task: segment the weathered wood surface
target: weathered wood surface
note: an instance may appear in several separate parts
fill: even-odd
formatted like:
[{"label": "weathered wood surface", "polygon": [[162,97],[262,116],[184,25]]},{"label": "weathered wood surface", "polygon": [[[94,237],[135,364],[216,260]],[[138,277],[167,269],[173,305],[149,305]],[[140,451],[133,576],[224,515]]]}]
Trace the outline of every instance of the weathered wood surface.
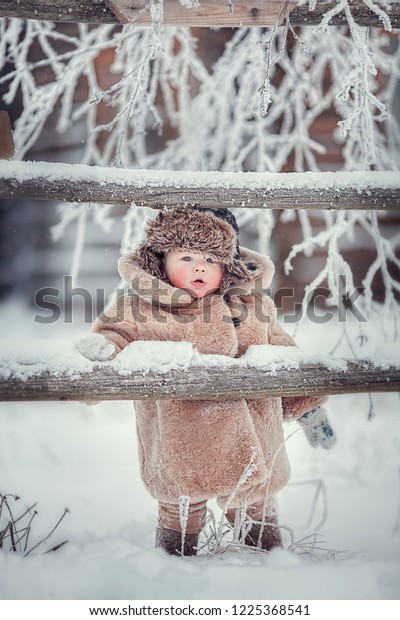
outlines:
[{"label": "weathered wood surface", "polygon": [[360,172],[344,173],[340,172],[302,173],[260,173],[202,172],[131,170],[56,163],[3,161],[0,167],[0,198],[52,200],[69,202],[98,203],[118,205],[129,205],[133,203],[159,209],[165,206],[194,206],[214,208],[222,207],[233,208],[243,207],[277,209],[285,208],[308,209],[375,209],[394,210],[400,207],[400,174],[393,172]]},{"label": "weathered wood surface", "polygon": [[109,367],[99,367],[88,374],[82,374],[73,378],[65,373],[55,376],[46,372],[24,380],[9,378],[0,380],[0,401],[114,400],[143,400],[166,399],[191,400],[223,400],[239,398],[261,398],[281,396],[297,396],[301,395],[379,392],[391,392],[400,391],[400,367],[383,368],[375,367],[370,361],[356,360],[347,360],[347,371],[341,371],[317,365],[303,365],[298,369],[284,369],[271,373],[264,369],[241,367],[191,367],[185,371],[172,370],[164,374],[136,372],[130,375],[121,374]]},{"label": "weathered wood surface", "polygon": [[[19,0],[0,0],[0,16],[15,17],[26,19],[50,20],[64,22],[119,23],[118,19],[106,5],[104,0],[70,0],[66,2],[62,0],[30,0],[26,3]],[[337,4],[332,0],[319,0],[314,11],[309,11],[308,6],[295,7],[291,13],[291,21],[293,25],[310,25],[320,23],[326,11]],[[382,22],[377,15],[373,12],[360,0],[353,0],[351,4],[353,17],[358,24],[365,26],[381,26]],[[250,25],[257,26],[263,26],[260,14],[252,10],[261,2],[245,1],[239,3],[234,1],[234,7],[239,4],[247,9]],[[226,21],[219,25],[239,26],[243,21],[243,16],[239,17],[236,11],[230,17],[227,2],[220,0],[220,4],[224,6],[226,11]],[[400,28],[400,2],[393,2],[388,13],[394,28]],[[179,9],[186,21],[178,25],[187,25],[198,26],[191,16],[194,9],[185,9],[179,5]],[[346,24],[345,16],[342,12],[331,21],[332,25]],[[137,23],[142,26],[151,24],[147,12]],[[145,4],[144,0],[131,3],[137,6]],[[165,25],[177,25],[176,20],[171,22],[165,21]],[[178,0],[165,0],[168,4],[173,2],[178,5]]]},{"label": "weathered wood surface", "polygon": [[10,159],[14,154],[15,150],[12,130],[8,113],[4,111],[0,110],[0,160],[6,159]]},{"label": "weathered wood surface", "polygon": [[[233,27],[237,26],[250,27],[257,25],[262,25],[266,27],[273,27],[279,14],[281,22],[285,12],[282,8],[282,0],[252,0],[252,2],[234,0],[230,10],[226,1],[216,0],[200,0],[199,5],[188,9],[182,6],[179,0],[166,0],[164,4],[163,22],[168,25],[206,27]],[[106,4],[117,16],[122,23],[128,23],[132,21],[138,25],[150,25],[151,19],[148,8],[148,0],[143,0],[132,2],[132,0],[105,0]],[[289,10],[293,9],[296,3],[292,1],[288,6]]]}]

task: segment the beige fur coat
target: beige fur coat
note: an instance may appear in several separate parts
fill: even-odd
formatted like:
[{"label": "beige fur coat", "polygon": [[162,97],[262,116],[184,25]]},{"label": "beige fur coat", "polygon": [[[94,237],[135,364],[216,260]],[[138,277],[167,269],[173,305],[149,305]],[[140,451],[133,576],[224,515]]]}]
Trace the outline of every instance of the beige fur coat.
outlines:
[{"label": "beige fur coat", "polygon": [[[273,495],[287,483],[290,471],[283,438],[282,424],[284,420],[294,419],[323,403],[326,397],[243,399],[225,401],[181,401],[177,400],[139,401],[135,403],[141,473],[146,487],[155,498],[164,502],[178,503],[181,496],[188,496],[191,502],[217,497],[222,505],[230,495],[230,507],[237,507],[245,501],[252,502]],[[95,321],[93,331],[104,335],[115,346],[116,354],[134,340],[189,341],[203,354],[220,354],[238,358],[253,344],[283,345],[294,346],[293,342],[278,324],[274,304],[261,290],[269,286],[275,269],[269,259],[241,247],[241,257],[255,275],[253,279],[237,283],[225,294],[212,294],[198,301],[144,270],[136,252],[121,257],[119,268],[122,277],[133,286],[136,294],[124,296]]]}]

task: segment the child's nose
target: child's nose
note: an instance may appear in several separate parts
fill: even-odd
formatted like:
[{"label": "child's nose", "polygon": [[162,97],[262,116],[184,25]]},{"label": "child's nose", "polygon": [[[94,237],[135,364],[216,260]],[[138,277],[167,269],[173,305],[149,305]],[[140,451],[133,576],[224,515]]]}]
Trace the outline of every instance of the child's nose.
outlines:
[{"label": "child's nose", "polygon": [[207,270],[205,262],[201,261],[198,261],[194,266],[194,272],[199,273],[205,273]]}]

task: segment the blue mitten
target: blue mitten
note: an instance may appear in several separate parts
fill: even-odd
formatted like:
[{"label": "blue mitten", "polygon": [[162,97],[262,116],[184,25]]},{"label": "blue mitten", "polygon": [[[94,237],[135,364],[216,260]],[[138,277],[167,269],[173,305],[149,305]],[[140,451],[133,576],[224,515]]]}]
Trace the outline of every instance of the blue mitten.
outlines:
[{"label": "blue mitten", "polygon": [[303,430],[309,442],[313,448],[317,448],[319,446],[325,449],[331,449],[336,443],[337,439],[335,434],[328,421],[326,408],[319,407],[307,413],[297,420]]}]

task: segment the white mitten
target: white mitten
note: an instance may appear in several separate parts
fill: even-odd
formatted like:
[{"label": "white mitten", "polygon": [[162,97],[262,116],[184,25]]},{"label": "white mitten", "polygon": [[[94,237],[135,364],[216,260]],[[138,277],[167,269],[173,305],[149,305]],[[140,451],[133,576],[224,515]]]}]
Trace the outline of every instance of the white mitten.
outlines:
[{"label": "white mitten", "polygon": [[75,347],[78,352],[86,358],[92,361],[106,361],[112,358],[115,351],[115,346],[106,339],[103,335],[94,333],[89,335],[76,343]]},{"label": "white mitten", "polygon": [[331,449],[336,443],[337,439],[335,434],[328,421],[326,408],[319,407],[305,414],[297,420],[301,427],[302,427],[307,438],[312,447],[316,448],[319,446],[325,449]]}]

